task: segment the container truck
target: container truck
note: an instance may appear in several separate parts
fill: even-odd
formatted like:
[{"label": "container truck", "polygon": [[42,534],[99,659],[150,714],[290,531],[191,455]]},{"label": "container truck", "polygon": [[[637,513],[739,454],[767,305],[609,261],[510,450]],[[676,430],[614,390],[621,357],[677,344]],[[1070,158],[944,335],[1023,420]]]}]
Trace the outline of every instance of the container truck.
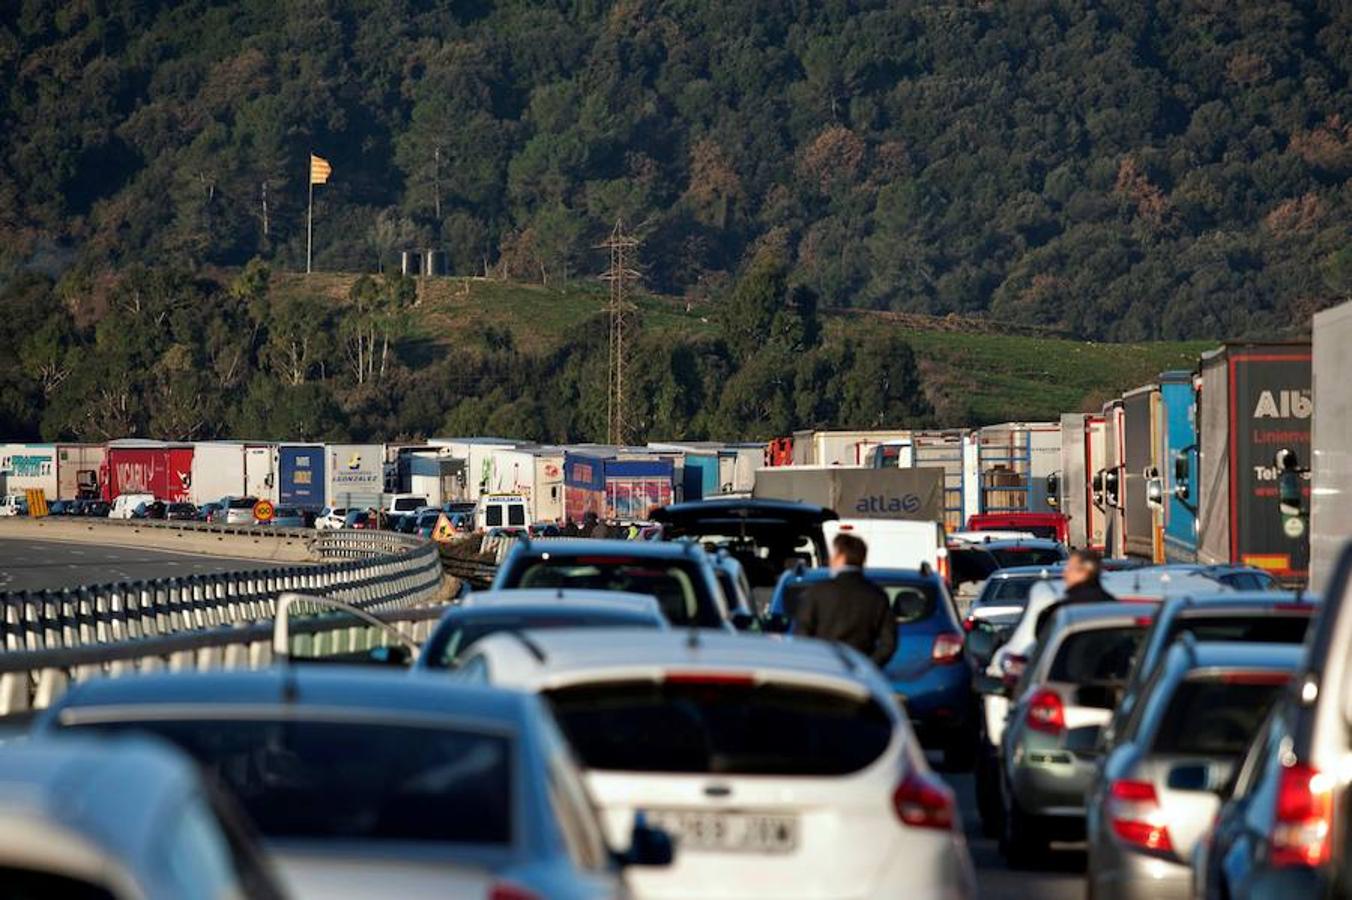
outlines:
[{"label": "container truck", "polygon": [[426,495],[430,505],[438,506],[455,502],[467,502],[466,477],[466,460],[454,458],[443,448],[401,454],[396,464],[399,470],[397,491]]},{"label": "container truck", "polygon": [[276,474],[275,469],[276,459],[275,446],[268,444],[246,444],[244,450],[245,479],[244,480],[243,495],[272,501],[276,501]]},{"label": "container truck", "polygon": [[447,448],[451,456],[464,461],[466,482],[464,500],[477,501],[480,495],[491,488],[496,476],[494,451],[518,447],[522,442],[496,437],[473,437],[469,438],[434,438],[427,441],[428,445]]},{"label": "container truck", "polygon": [[983,427],[967,434],[963,446],[963,510],[966,519],[977,513],[1055,512],[1054,497],[1049,503],[1048,478],[1060,468],[1060,424],[1048,422],[1025,423],[1013,422]]},{"label": "container truck", "polygon": [[108,446],[100,479],[104,492],[103,499],[111,501],[124,494],[152,494],[156,499],[168,502],[191,502],[194,449],[192,445],[173,445],[156,442],[130,440],[111,442]]},{"label": "container truck", "polygon": [[1196,507],[1197,491],[1195,462],[1197,449],[1195,372],[1187,371],[1171,371],[1160,374],[1160,396],[1163,409],[1164,445],[1163,465],[1164,489],[1164,558],[1169,563],[1191,563],[1197,560],[1197,530]]},{"label": "container truck", "polygon": [[1312,453],[1308,465],[1313,471],[1310,511],[1311,550],[1310,589],[1322,595],[1327,589],[1334,565],[1342,548],[1352,537],[1352,384],[1352,301],[1314,315],[1313,327],[1313,383]]},{"label": "container truck", "polygon": [[870,450],[879,444],[910,438],[911,430],[871,430],[867,431],[800,431],[793,434],[793,465],[835,465],[860,466],[866,464]]},{"label": "container truck", "polygon": [[938,468],[882,469],[839,466],[793,466],[761,469],[757,474],[753,496],[758,499],[777,499],[806,503],[834,510],[843,518],[854,519],[877,518],[942,522],[944,471]]},{"label": "container truck", "polygon": [[1095,502],[1091,478],[1099,470],[1104,453],[1104,417],[1098,414],[1072,413],[1061,416],[1061,453],[1060,466],[1048,488],[1049,497],[1057,497],[1056,507],[1066,516],[1068,531],[1068,545],[1103,552],[1105,523],[1103,511]]},{"label": "container truck", "polygon": [[[1260,567],[1287,584],[1303,584],[1308,577],[1309,535],[1303,521],[1283,518],[1278,501],[1278,453],[1285,450],[1308,475],[1311,445],[1312,387],[1311,343],[1307,342],[1271,343],[1228,343],[1201,358],[1197,414],[1199,442],[1199,524],[1198,559],[1207,565],[1232,562]],[[1309,496],[1308,480],[1300,492]]]},{"label": "container truck", "polygon": [[513,448],[493,448],[488,455],[489,464],[483,468],[488,480],[484,484],[485,491],[495,494],[511,494],[526,498],[529,522],[559,522],[564,516],[564,482],[563,471],[564,453],[561,448],[521,446]]},{"label": "container truck", "polygon": [[646,521],[652,509],[672,504],[674,496],[674,463],[669,459],[620,459],[581,453],[567,452],[564,458],[564,503],[566,520],[581,524],[589,512],[603,520]]},{"label": "container truck", "polygon": [[278,476],[277,507],[317,511],[326,505],[325,489],[326,483],[326,453],[323,445],[282,444],[277,447],[277,470]]},{"label": "container truck", "polygon": [[326,455],[325,478],[326,487],[324,505],[338,507],[380,509],[384,485],[384,453],[380,444],[329,444],[325,446]]},{"label": "container truck", "polygon": [[0,445],[0,495],[13,494],[23,494],[29,490],[42,490],[48,500],[59,499],[57,447],[50,444],[11,443]]},{"label": "container truck", "polygon": [[239,442],[222,441],[218,442],[196,442],[194,448],[191,488],[191,502],[198,505],[228,497],[247,496],[245,472],[245,445]]},{"label": "container truck", "polygon": [[934,467],[944,469],[944,523],[947,530],[956,531],[963,528],[968,515],[965,500],[967,493],[964,489],[966,431],[959,429],[915,431],[908,439],[883,442],[871,448],[866,464],[876,468]]},{"label": "container truck", "polygon": [[57,448],[57,498],[62,499],[98,499],[101,495],[99,474],[105,460],[106,448],[98,444],[59,444]]},{"label": "container truck", "polygon": [[1163,447],[1162,410],[1159,384],[1150,384],[1125,393],[1122,398],[1122,438],[1123,454],[1120,485],[1122,505],[1123,544],[1125,555],[1154,564],[1164,560],[1163,531],[1162,451]]},{"label": "container truck", "polygon": [[1094,501],[1104,518],[1104,555],[1114,558],[1123,558],[1125,554],[1124,508],[1122,488],[1124,465],[1124,414],[1123,401],[1119,398],[1110,401],[1103,406],[1104,434],[1104,451],[1100,467],[1094,474],[1091,482]]}]

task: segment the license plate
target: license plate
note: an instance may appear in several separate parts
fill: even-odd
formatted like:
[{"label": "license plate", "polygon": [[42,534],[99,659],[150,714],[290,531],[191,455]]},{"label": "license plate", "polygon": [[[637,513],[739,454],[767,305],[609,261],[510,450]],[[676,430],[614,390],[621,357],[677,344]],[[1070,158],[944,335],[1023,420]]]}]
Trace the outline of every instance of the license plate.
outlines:
[{"label": "license plate", "polygon": [[732,852],[770,854],[783,854],[793,852],[798,846],[799,824],[797,816],[756,813],[689,810],[650,810],[645,812],[646,822],[668,832],[676,841],[680,850],[691,851]]}]

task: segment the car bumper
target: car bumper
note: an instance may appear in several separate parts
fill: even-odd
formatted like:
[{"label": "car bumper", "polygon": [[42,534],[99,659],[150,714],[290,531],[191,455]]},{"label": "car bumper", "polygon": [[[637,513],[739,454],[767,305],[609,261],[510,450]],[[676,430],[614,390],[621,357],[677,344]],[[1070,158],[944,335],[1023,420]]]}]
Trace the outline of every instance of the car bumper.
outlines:
[{"label": "car bumper", "polygon": [[1095,772],[1094,762],[1064,750],[1024,750],[1018,763],[1010,767],[1008,784],[1012,798],[1023,812],[1029,815],[1078,820],[1083,825],[1085,813],[1085,798],[1093,783]]},{"label": "car bumper", "polygon": [[1130,850],[1115,844],[1109,847],[1097,847],[1091,855],[1093,864],[1087,876],[1093,880],[1092,895],[1098,900],[1187,900],[1191,895],[1191,867],[1176,860],[1169,860]]},{"label": "car bumper", "polygon": [[942,670],[936,669],[919,680],[891,680],[893,690],[905,707],[913,729],[922,743],[940,742],[957,733],[966,733],[971,723],[971,698],[969,673],[959,665]]}]

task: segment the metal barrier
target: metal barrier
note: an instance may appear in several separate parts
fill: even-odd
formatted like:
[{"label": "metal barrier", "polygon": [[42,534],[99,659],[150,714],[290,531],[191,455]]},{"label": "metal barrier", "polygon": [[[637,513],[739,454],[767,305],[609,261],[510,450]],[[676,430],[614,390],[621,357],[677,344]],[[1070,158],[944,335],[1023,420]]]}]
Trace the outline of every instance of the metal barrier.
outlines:
[{"label": "metal barrier", "polygon": [[388,532],[336,530],[316,533],[308,539],[317,563],[160,579],[87,585],[57,590],[0,593],[0,659],[9,653],[88,647],[271,619],[278,596],[288,590],[329,596],[369,611],[386,611],[440,600],[443,595],[443,572],[436,546],[417,537]]},{"label": "metal barrier", "polygon": [[[26,650],[0,653],[0,720],[19,721],[50,705],[74,683],[92,678],[142,672],[265,667],[273,662],[274,626],[269,621],[63,648]],[[316,658],[358,654],[378,646],[388,646],[390,635],[347,614],[336,614],[290,621],[290,659]],[[376,618],[389,623],[407,623],[406,632],[419,641],[425,640],[445,608],[438,605],[372,613]]]}]

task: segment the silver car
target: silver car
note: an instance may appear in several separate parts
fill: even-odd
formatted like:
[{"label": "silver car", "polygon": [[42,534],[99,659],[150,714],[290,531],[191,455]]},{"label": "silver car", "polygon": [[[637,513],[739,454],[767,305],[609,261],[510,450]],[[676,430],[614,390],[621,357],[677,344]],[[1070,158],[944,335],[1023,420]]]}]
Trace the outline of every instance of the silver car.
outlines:
[{"label": "silver car", "polygon": [[7,897],[100,897],[112,900],[179,900],[186,897],[245,897],[266,900],[282,897],[249,830],[230,804],[203,786],[191,761],[158,742],[129,738],[111,740],[67,737],[24,742],[0,748],[0,895]]},{"label": "silver car", "polygon": [[1011,709],[1003,731],[1000,760],[1001,792],[1005,814],[999,844],[1010,865],[1025,866],[1044,854],[1052,841],[1080,840],[1084,833],[1084,798],[1094,779],[1100,730],[1109,720],[1140,643],[1156,609],[1156,604],[1118,602],[1065,605],[1057,610],[1011,698]]},{"label": "silver car", "polygon": [[291,894],[299,898],[437,897],[608,898],[626,894],[620,870],[625,863],[665,865],[671,861],[671,843],[664,833],[636,824],[626,855],[610,852],[578,771],[548,710],[532,695],[455,683],[447,678],[313,666],[254,671],[184,673],[90,680],[73,689],[38,722],[38,732],[148,733],[178,745],[233,792],[261,832]]},{"label": "silver car", "polygon": [[1172,646],[1143,689],[1137,711],[1124,722],[1115,748],[1108,754],[1087,803],[1086,825],[1089,851],[1089,894],[1097,900],[1181,900],[1189,896],[1192,854],[1209,831],[1220,803],[1215,792],[1229,780],[1236,759],[1243,754],[1304,656],[1301,646],[1256,643],[1200,642],[1187,635]]}]

